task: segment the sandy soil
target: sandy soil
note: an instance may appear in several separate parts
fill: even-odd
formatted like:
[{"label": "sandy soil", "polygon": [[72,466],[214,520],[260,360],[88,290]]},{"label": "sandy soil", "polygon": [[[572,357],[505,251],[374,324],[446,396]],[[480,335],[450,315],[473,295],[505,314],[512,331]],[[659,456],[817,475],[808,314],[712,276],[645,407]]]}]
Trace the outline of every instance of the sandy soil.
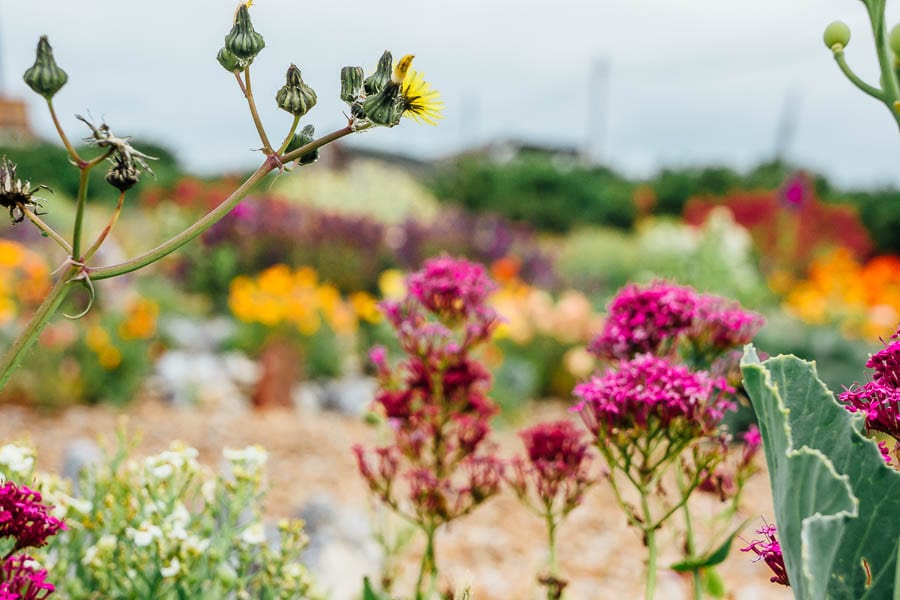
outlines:
[{"label": "sandy soil", "polygon": [[[126,414],[131,428],[143,432],[138,453],[151,453],[164,449],[172,439],[180,439],[199,449],[201,461],[218,467],[222,448],[260,443],[270,451],[269,476],[272,486],[266,510],[273,516],[292,516],[311,497],[325,493],[347,505],[369,511],[365,486],[359,477],[349,448],[353,443],[374,444],[375,431],[351,417],[328,413],[312,414],[294,411],[238,412],[198,408],[176,408],[148,400],[121,412],[105,407],[74,407],[55,414],[40,413],[22,406],[0,405],[0,442],[29,440],[38,448],[40,469],[58,471],[68,445],[76,438],[112,437],[118,420]],[[438,548],[440,561],[450,579],[457,584],[470,583],[477,600],[531,599],[541,597],[532,577],[545,562],[542,522],[519,505],[512,493],[504,493],[443,533]],[[571,581],[567,596],[571,600],[642,598],[643,548],[637,534],[628,528],[607,486],[599,485],[590,491],[583,506],[573,512],[559,532],[561,568]],[[768,583],[768,568],[735,549],[721,569],[731,598],[738,600],[792,598],[787,589]],[[765,473],[761,473],[747,488],[745,514],[752,519],[744,534],[751,537],[760,516],[772,516],[771,498]],[[661,569],[657,599],[689,598],[689,582],[673,572]],[[513,429],[500,430],[497,437],[506,457],[520,450]],[[564,415],[564,406],[540,405],[529,415],[528,422]],[[663,537],[661,566],[677,559],[678,539]],[[407,575],[415,568],[411,559]]]}]

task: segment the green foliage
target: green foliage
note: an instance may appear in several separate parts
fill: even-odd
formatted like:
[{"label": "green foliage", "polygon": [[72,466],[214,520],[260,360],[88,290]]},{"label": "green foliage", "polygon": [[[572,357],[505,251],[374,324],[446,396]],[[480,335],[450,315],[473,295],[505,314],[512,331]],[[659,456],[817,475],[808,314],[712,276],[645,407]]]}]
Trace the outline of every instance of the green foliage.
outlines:
[{"label": "green foliage", "polygon": [[523,155],[505,163],[496,163],[480,158],[464,159],[440,171],[432,183],[432,189],[441,201],[456,203],[475,212],[493,212],[514,220],[527,222],[541,230],[559,232],[567,231],[577,225],[586,224],[606,225],[621,228],[629,228],[634,221],[635,213],[632,201],[633,184],[610,170],[584,167],[573,164],[564,164],[557,158],[540,154]]},{"label": "green foliage", "polygon": [[900,236],[896,235],[900,228],[900,190],[885,189],[871,192],[850,192],[838,195],[836,199],[841,202],[850,203],[858,208],[860,218],[868,230],[877,248],[879,253],[900,253]]},{"label": "green foliage", "polygon": [[780,356],[761,363],[752,347],[747,347],[742,362],[744,383],[758,416],[773,492],[777,529],[792,590],[797,600],[872,600],[894,597],[894,592],[900,523],[895,519],[900,506],[900,474],[886,466],[875,444],[862,434],[862,419],[852,416],[840,405],[818,377],[815,365],[792,356]]}]

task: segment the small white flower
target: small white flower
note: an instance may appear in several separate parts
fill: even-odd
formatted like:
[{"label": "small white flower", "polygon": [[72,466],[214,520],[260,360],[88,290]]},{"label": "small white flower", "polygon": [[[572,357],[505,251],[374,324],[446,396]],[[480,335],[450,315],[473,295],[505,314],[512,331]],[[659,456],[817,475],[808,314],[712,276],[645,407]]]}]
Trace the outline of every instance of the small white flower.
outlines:
[{"label": "small white flower", "polygon": [[182,546],[188,553],[198,555],[205,553],[210,544],[210,539],[201,539],[193,535],[189,535],[183,542]]},{"label": "small white flower", "polygon": [[162,537],[162,532],[159,527],[146,522],[141,524],[138,529],[128,528],[126,532],[129,538],[131,538],[136,546],[141,547],[149,546],[153,541]]},{"label": "small white flower", "polygon": [[180,562],[178,558],[173,558],[168,566],[163,566],[160,570],[161,575],[165,578],[175,577],[180,572],[181,568]]},{"label": "small white flower", "polygon": [[201,494],[207,504],[212,504],[215,499],[216,483],[215,479],[206,479],[201,486]]},{"label": "small white flower", "polygon": [[86,566],[92,566],[99,552],[99,551],[96,545],[92,545],[86,549],[82,558],[81,563]]},{"label": "small white flower", "polygon": [[21,476],[27,476],[31,471],[34,465],[34,452],[29,448],[12,444],[8,444],[0,447],[0,465],[6,466],[8,470],[12,475]]},{"label": "small white flower", "polygon": [[260,521],[251,525],[244,530],[240,535],[240,540],[246,544],[255,546],[264,544],[266,540],[264,526]]},{"label": "small white flower", "polygon": [[247,475],[254,475],[260,472],[267,462],[268,458],[268,453],[264,448],[258,445],[250,445],[241,450],[226,448],[223,451],[224,458],[231,463],[233,467],[241,467]]}]

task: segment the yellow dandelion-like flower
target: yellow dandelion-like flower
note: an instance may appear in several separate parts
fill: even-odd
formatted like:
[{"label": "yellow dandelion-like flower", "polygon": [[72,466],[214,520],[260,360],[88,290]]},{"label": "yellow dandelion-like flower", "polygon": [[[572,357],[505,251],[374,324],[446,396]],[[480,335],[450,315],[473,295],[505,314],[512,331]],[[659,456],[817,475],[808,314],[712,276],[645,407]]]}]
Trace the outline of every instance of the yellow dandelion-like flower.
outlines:
[{"label": "yellow dandelion-like flower", "polygon": [[444,104],[438,91],[431,89],[430,85],[424,80],[421,73],[413,70],[407,70],[401,86],[401,99],[403,107],[403,116],[407,116],[418,122],[436,126],[441,118]]}]

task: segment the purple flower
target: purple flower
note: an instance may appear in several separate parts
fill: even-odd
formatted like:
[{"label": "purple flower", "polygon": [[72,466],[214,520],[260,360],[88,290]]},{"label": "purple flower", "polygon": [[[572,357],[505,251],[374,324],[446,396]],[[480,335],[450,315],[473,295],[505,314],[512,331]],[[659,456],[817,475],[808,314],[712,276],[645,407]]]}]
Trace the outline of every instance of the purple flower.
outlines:
[{"label": "purple flower", "polygon": [[889,465],[893,462],[890,455],[890,449],[885,441],[879,441],[877,444],[879,450],[885,463]]},{"label": "purple flower", "polygon": [[602,432],[604,437],[618,431],[638,432],[657,425],[667,430],[676,421],[687,423],[691,435],[710,432],[716,428],[727,410],[732,409],[734,405],[724,397],[733,391],[722,378],[714,378],[704,371],[692,371],[683,366],[675,365],[666,359],[642,353],[630,361],[620,361],[617,367],[608,369],[604,375],[592,377],[589,381],[576,386],[573,393],[582,400],[574,409],[579,411],[586,424],[595,435]]},{"label": "purple flower", "polygon": [[487,298],[496,288],[482,265],[464,260],[442,256],[426,261],[423,269],[409,275],[407,282],[409,293],[431,312],[454,321],[469,314],[483,306]]},{"label": "purple flower", "polygon": [[43,600],[52,594],[55,590],[55,586],[46,581],[47,571],[40,568],[36,561],[27,555],[21,554],[10,556],[0,566],[0,600]]},{"label": "purple flower", "polygon": [[[895,388],[900,387],[900,341],[894,341],[888,345],[882,350],[870,357],[866,364],[867,368],[874,369],[873,379],[881,384]],[[898,334],[894,334],[893,338],[896,338]]]},{"label": "purple flower", "polygon": [[877,431],[892,436],[896,440],[900,441],[900,388],[892,387],[884,384],[882,379],[869,382],[861,386],[855,385],[840,394],[839,398],[844,404],[845,409],[852,413],[862,413],[865,417],[865,424],[868,431]]},{"label": "purple flower", "polygon": [[16,540],[13,552],[29,547],[40,547],[46,544],[47,539],[66,528],[63,522],[49,514],[49,507],[41,503],[42,497],[40,493],[25,486],[19,486],[12,482],[8,482],[0,487],[0,537],[11,537]]},{"label": "purple flower", "polygon": [[759,559],[764,560],[769,567],[774,572],[774,576],[770,578],[771,582],[786,586],[790,586],[781,548],[776,536],[776,526],[767,524],[757,530],[757,533],[763,536],[763,539],[751,541],[748,546],[741,548],[741,552],[752,552],[756,554]]},{"label": "purple flower", "polygon": [[644,288],[631,284],[620,290],[608,307],[608,317],[602,332],[590,345],[590,351],[604,359],[629,359],[640,353],[667,354],[674,346],[677,336],[691,326],[698,305],[698,297],[693,289],[663,282],[655,282]]},{"label": "purple flower", "polygon": [[742,437],[744,444],[744,450],[741,461],[741,466],[745,467],[751,464],[754,457],[762,445],[762,438],[758,426],[754,424],[749,426],[749,427]]},{"label": "purple flower", "polygon": [[807,175],[802,172],[797,172],[789,177],[784,183],[782,187],[779,191],[779,195],[783,204],[790,209],[798,210],[802,208],[811,201],[812,193],[813,192],[811,183]]}]

